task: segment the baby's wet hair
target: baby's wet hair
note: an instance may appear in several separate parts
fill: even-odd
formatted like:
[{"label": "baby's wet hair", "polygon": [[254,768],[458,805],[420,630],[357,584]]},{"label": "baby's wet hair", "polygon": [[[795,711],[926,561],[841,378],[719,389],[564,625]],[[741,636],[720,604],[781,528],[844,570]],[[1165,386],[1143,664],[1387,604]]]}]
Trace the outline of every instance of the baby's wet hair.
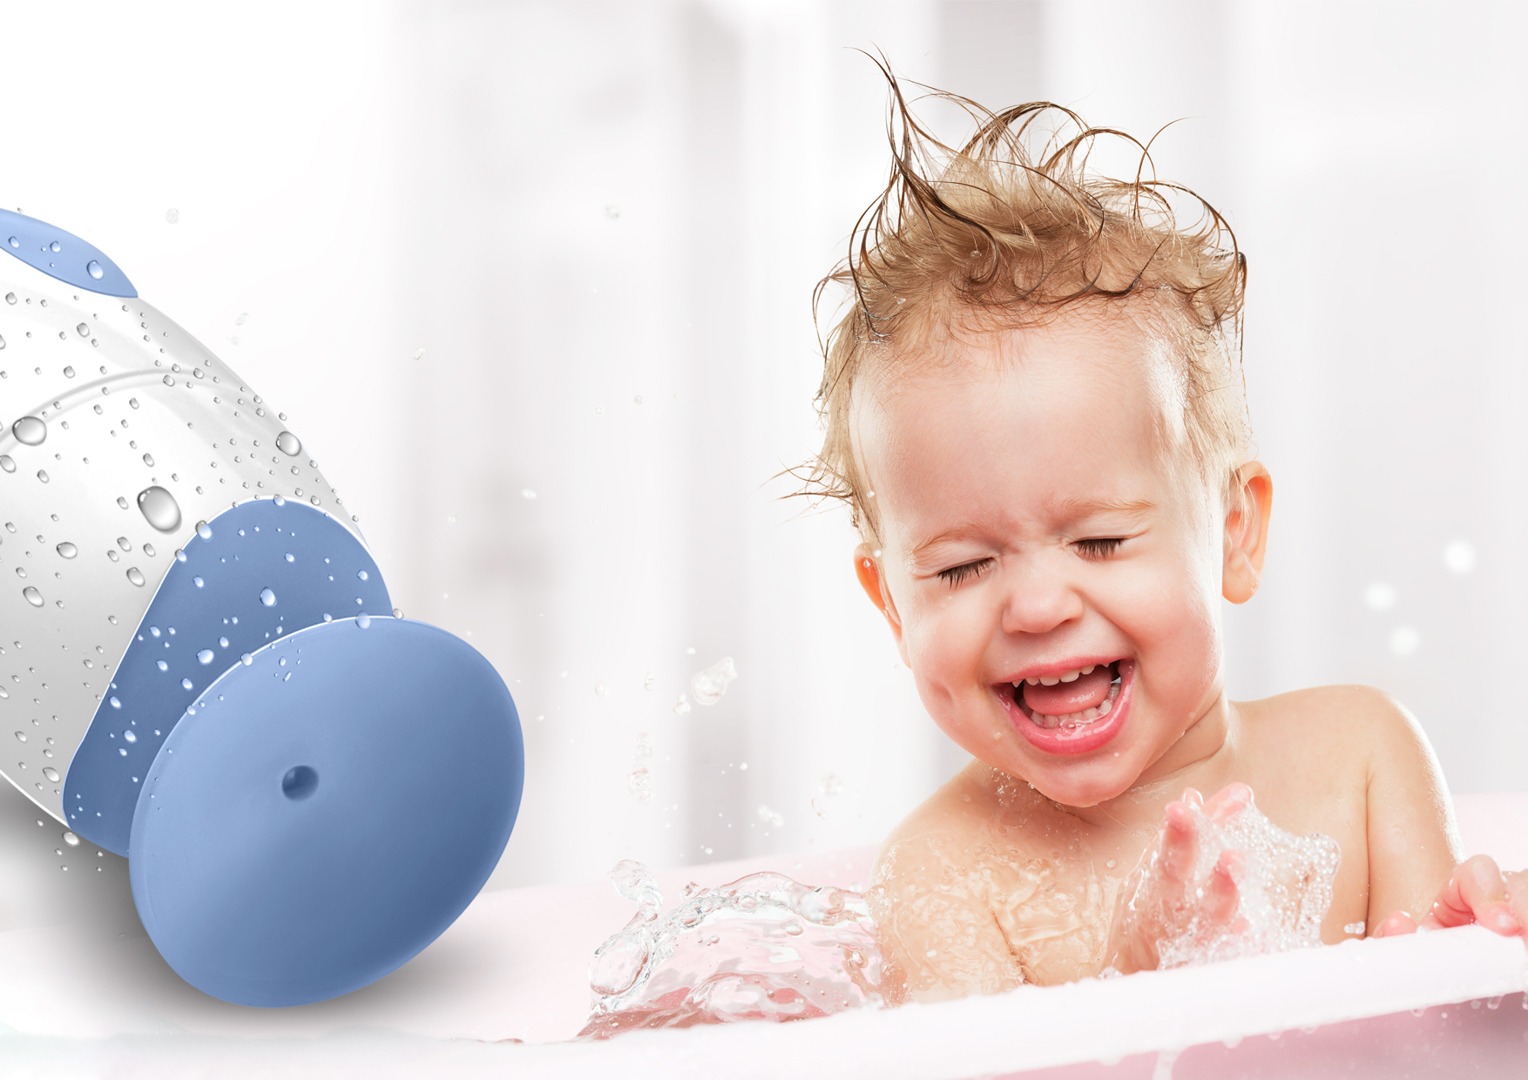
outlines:
[{"label": "baby's wet hair", "polygon": [[[1143,321],[1168,341],[1179,364],[1185,403],[1184,427],[1192,456],[1207,480],[1223,485],[1230,510],[1241,492],[1233,476],[1251,442],[1240,359],[1246,266],[1230,226],[1209,203],[1186,187],[1156,178],[1149,144],[1115,129],[1091,127],[1071,109],[1049,102],[1033,102],[994,112],[965,97],[899,79],[883,58],[874,59],[889,84],[887,132],[893,158],[886,187],[855,224],[847,256],[818,285],[813,298],[825,364],[816,402],[826,435],[818,456],[795,471],[807,495],[843,500],[863,537],[876,539],[879,524],[851,443],[850,410],[854,387],[872,370],[881,379],[918,364],[918,349],[940,334],[1036,326],[1071,307],[1117,309]],[[915,116],[905,89],[911,85],[928,92],[920,98],[956,106],[975,121],[976,133],[958,149],[939,141]],[[1121,180],[1089,171],[1089,155],[1108,141],[1129,148],[1135,159],[1135,175]],[[825,298],[831,289],[847,293],[847,310],[821,335]]]}]

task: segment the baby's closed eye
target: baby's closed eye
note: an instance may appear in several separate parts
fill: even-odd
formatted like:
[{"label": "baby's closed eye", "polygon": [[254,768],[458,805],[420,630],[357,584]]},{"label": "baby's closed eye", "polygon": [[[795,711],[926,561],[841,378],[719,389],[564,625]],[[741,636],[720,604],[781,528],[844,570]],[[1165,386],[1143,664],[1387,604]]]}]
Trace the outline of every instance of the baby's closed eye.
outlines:
[{"label": "baby's closed eye", "polygon": [[1086,557],[1096,559],[1106,558],[1116,552],[1127,538],[1121,537],[1107,537],[1103,538],[1087,538],[1074,541],[1073,545]]},{"label": "baby's closed eye", "polygon": [[989,557],[966,563],[939,571],[938,577],[951,586],[956,586],[967,580],[982,576],[991,566],[994,560]]}]

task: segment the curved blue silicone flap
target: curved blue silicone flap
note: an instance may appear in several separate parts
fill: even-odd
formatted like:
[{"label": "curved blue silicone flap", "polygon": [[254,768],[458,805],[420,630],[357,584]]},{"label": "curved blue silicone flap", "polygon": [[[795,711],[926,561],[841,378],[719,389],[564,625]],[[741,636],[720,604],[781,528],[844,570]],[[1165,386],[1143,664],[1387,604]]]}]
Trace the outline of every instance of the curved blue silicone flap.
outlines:
[{"label": "curved blue silicone flap", "polygon": [[137,297],[136,290],[123,271],[101,251],[86,241],[62,229],[12,211],[0,210],[0,249],[54,278],[81,289],[101,294],[119,297]]},{"label": "curved blue silicone flap", "polygon": [[141,920],[165,960],[186,982],[216,997],[242,1005],[285,1006],[327,999],[361,987],[401,966],[449,926],[478,892],[498,861],[514,824],[523,785],[523,744],[512,698],[492,666],[465,642],[429,624],[381,617],[341,620],[300,631],[257,651],[249,665],[235,665],[201,696],[166,740],[143,785],[131,833],[130,879]]},{"label": "curved blue silicone flap", "polygon": [[191,532],[179,557],[170,566],[118,666],[114,678],[68,768],[62,797],[70,829],[105,849],[127,856],[132,819],[142,780],[162,743],[198,694],[230,667],[274,640],[310,625],[363,613],[387,615],[393,607],[376,564],[357,537],[322,510],[276,498],[241,503]]}]

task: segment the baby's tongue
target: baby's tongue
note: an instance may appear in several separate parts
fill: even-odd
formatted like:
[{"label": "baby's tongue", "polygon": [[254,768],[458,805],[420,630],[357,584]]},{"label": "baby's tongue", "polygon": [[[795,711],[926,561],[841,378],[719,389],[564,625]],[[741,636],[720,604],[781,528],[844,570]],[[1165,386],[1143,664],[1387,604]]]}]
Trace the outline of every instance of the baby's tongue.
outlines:
[{"label": "baby's tongue", "polygon": [[1082,676],[1071,682],[1063,682],[1052,686],[1023,684],[1023,702],[1034,712],[1054,716],[1064,715],[1089,709],[1103,702],[1107,696],[1114,674],[1111,666],[1098,666],[1090,673]]}]

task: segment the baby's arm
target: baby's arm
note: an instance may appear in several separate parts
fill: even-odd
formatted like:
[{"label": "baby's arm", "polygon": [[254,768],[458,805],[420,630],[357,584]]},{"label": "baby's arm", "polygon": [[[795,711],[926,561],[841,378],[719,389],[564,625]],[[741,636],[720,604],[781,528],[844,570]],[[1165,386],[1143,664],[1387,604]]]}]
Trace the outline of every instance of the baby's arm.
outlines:
[{"label": "baby's arm", "polygon": [[1453,926],[1476,922],[1503,933],[1520,933],[1528,918],[1528,874],[1502,875],[1493,860],[1481,855],[1464,860],[1446,790],[1436,758],[1413,716],[1388,697],[1376,691],[1366,696],[1364,724],[1371,750],[1367,789],[1367,821],[1370,890],[1367,922],[1374,937],[1427,927]]},{"label": "baby's arm", "polygon": [[887,842],[876,865],[869,897],[885,963],[883,985],[890,1003],[943,1000],[1010,989],[1024,981],[1019,966],[992,912],[987,879],[969,859],[969,845],[957,833],[917,830],[916,820],[905,823]]}]

